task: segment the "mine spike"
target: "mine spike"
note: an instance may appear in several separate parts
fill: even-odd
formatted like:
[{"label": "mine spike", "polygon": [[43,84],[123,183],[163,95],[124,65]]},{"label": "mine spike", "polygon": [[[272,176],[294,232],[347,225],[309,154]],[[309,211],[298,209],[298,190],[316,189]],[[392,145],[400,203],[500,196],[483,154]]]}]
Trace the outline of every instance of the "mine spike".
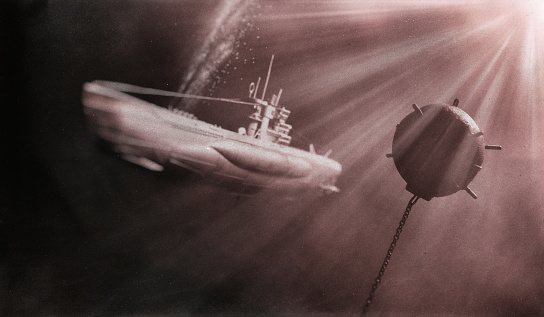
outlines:
[{"label": "mine spike", "polygon": [[485,145],[485,149],[490,150],[502,150],[502,146],[498,145]]},{"label": "mine spike", "polygon": [[460,100],[456,98],[453,103],[453,107],[458,107],[459,101]]},{"label": "mine spike", "polygon": [[414,111],[418,112],[421,116],[423,116],[423,112],[422,111],[416,104],[412,104],[412,108],[413,106]]},{"label": "mine spike", "polygon": [[388,158],[393,158],[393,154],[391,153],[387,153],[386,156]]},{"label": "mine spike", "polygon": [[478,197],[474,191],[473,191],[468,187],[466,187],[465,190],[467,193],[475,199],[479,198]]}]

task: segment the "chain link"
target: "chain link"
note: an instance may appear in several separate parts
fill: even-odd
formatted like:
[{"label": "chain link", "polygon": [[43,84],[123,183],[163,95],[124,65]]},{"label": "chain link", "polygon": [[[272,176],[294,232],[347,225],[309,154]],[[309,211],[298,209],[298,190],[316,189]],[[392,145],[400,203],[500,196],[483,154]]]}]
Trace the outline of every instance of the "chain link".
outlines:
[{"label": "chain link", "polygon": [[404,226],[406,222],[412,207],[418,201],[419,197],[415,194],[410,200],[408,204],[394,236],[380,270],[377,276],[366,301],[362,311],[362,316],[366,313],[375,295],[375,291],[376,291],[388,264],[389,264],[391,256]]}]

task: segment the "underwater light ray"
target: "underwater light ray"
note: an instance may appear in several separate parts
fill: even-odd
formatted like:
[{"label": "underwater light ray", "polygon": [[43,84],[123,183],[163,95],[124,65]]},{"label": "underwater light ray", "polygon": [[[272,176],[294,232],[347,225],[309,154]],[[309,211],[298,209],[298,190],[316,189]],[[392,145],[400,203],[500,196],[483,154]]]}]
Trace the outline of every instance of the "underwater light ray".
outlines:
[{"label": "underwater light ray", "polygon": [[[470,173],[471,166],[464,164],[467,157],[472,157],[476,154],[477,148],[473,148],[473,140],[472,140],[475,136],[471,135],[467,135],[462,139],[460,144],[457,147],[453,158],[449,166],[447,166],[444,175],[443,180],[437,185],[440,191],[444,188],[446,183],[450,180],[454,180],[460,190],[466,190],[467,187],[462,183],[464,179],[463,178]],[[482,166],[478,166],[478,171],[481,170]]]},{"label": "underwater light ray", "polygon": [[[440,95],[433,94],[431,89],[417,100],[428,102],[432,102],[441,101],[449,103],[456,98],[461,98],[463,104],[467,104],[466,99],[464,96],[466,90],[462,88],[464,87],[469,79],[479,73],[482,66],[488,59],[488,57],[492,52],[493,45],[486,44],[486,42],[482,40],[488,32],[499,32],[499,28],[504,27],[505,17],[500,17],[486,23],[481,27],[472,30],[451,40],[452,45],[446,46],[430,55],[427,63],[431,65],[438,65],[442,64],[444,60],[454,60],[458,62],[446,64],[444,70],[439,74],[428,71],[424,77],[433,78],[442,78],[442,81],[431,83],[435,87],[435,91],[439,91]],[[466,58],[466,47],[471,47],[473,51],[483,52],[481,54],[475,55],[470,59]],[[474,90],[473,85],[470,85],[469,90]],[[428,88],[432,88],[430,84]]]},{"label": "underwater light ray", "polygon": [[503,103],[500,99],[501,93],[508,84],[507,72],[510,65],[502,63],[499,68],[496,74],[491,79],[488,87],[485,91],[485,95],[481,98],[481,102],[471,102],[479,104],[473,117],[479,124],[482,131],[488,131],[488,128],[493,117],[494,112],[501,108]]},{"label": "underwater light ray", "polygon": [[[493,118],[488,122],[498,127],[502,139],[509,141],[516,149],[508,154],[521,158],[528,157],[533,159],[542,158],[542,141],[543,137],[542,124],[543,120],[542,111],[542,79],[543,73],[542,62],[543,56],[540,44],[536,36],[543,31],[534,29],[530,23],[522,26],[515,24],[517,33],[509,48],[509,57],[505,62],[508,68],[508,72],[505,79],[506,83],[500,97],[501,111],[493,114]],[[538,175],[541,171],[536,170],[532,175]],[[535,163],[532,168],[537,168]]]},{"label": "underwater light ray", "polygon": [[[374,107],[370,113],[365,112],[361,115],[357,112],[353,113],[357,106],[372,104],[384,104],[380,99],[380,94],[387,94],[391,99],[391,91],[395,86],[399,86],[406,82],[411,78],[417,77],[424,69],[428,67],[429,60],[425,59],[419,59],[417,63],[411,63],[412,67],[396,76],[393,76],[379,86],[375,86],[369,93],[365,93],[350,100],[345,104],[339,108],[334,109],[330,115],[321,117],[310,126],[303,130],[308,133],[318,133],[318,127],[331,121],[335,121],[338,116],[342,117],[342,131],[329,145],[340,144],[344,144],[345,140],[369,140],[366,136],[366,131],[379,131],[379,128],[372,123],[381,122],[380,119],[384,114],[391,113],[403,113],[409,107],[405,100],[407,99],[414,100],[417,98],[422,99],[431,86],[435,85],[435,83],[429,82],[417,85],[418,90],[410,89],[410,97],[404,93],[400,96],[382,106]],[[474,67],[474,61],[462,69],[465,73],[460,76],[454,76],[455,81],[446,86],[450,92],[444,95],[454,95],[453,91],[458,91],[463,82],[474,73],[478,72],[478,67]],[[442,51],[457,55],[464,53],[462,45],[458,45],[451,51],[448,46]],[[481,64],[486,60],[483,58],[477,62]],[[432,98],[431,94],[424,99]],[[442,97],[441,100],[451,99]],[[345,115],[349,112],[350,116]]]},{"label": "underwater light ray", "polygon": [[[379,128],[382,125],[391,125],[392,119],[402,113],[408,112],[411,110],[405,100],[415,100],[424,97],[434,83],[428,82],[416,86],[417,89],[411,89],[409,94],[404,93],[395,97],[388,94],[389,97],[393,99],[384,104],[380,99],[380,94],[384,93],[393,87],[399,85],[407,80],[411,77],[415,77],[422,69],[427,67],[429,61],[425,59],[420,59],[420,62],[398,76],[391,77],[388,84],[383,84],[374,88],[369,94],[352,100],[350,104],[346,104],[344,107],[350,110],[356,105],[363,105],[377,103],[381,106],[374,107],[370,113],[365,113],[362,118],[357,112],[342,120],[342,131],[326,146],[335,148],[335,144],[346,144],[346,142],[353,144],[355,148],[374,148],[376,145],[373,138],[369,135],[375,135],[384,130]],[[334,152],[349,167],[353,160],[349,158],[349,151],[344,151],[335,149]],[[455,78],[455,83],[449,85],[452,91],[457,91],[464,78],[469,77],[469,74]],[[317,125],[324,123],[332,119],[329,115],[320,119],[317,123]],[[473,73],[478,71],[478,68],[468,67],[464,69],[466,73]],[[335,110],[334,115],[342,115],[346,110]],[[430,95],[424,99],[428,99],[433,96]]]},{"label": "underwater light ray", "polygon": [[[375,122],[377,118],[385,114],[390,114],[397,110],[402,103],[397,103],[397,98],[389,102],[385,102],[381,100],[383,95],[392,93],[390,92],[409,81],[410,77],[415,75],[417,72],[426,67],[426,62],[420,62],[420,64],[415,66],[409,71],[403,72],[397,76],[391,76],[377,85],[372,85],[368,91],[363,91],[359,94],[355,94],[344,103],[342,103],[331,110],[326,116],[322,116],[312,121],[312,124],[302,128],[303,133],[312,135],[317,134],[322,130],[320,127],[330,122],[342,121],[342,127],[333,127],[332,131],[341,130],[337,133],[331,133],[340,136],[345,133],[352,134],[353,129],[362,129],[368,123]],[[359,111],[363,109],[365,105],[373,105],[370,112]],[[411,93],[416,95],[421,93],[424,87],[420,87],[417,91]],[[338,137],[332,142],[339,142],[343,137]],[[357,133],[364,131],[358,131]]]},{"label": "underwater light ray", "polygon": [[527,106],[529,111],[528,115],[530,119],[530,154],[537,157],[542,151],[542,127],[543,123],[542,118],[542,93],[544,85],[543,75],[544,71],[542,62],[544,55],[539,49],[537,37],[536,23],[530,23],[524,34],[520,48],[521,52],[520,68],[522,72],[520,86],[528,88],[526,93],[523,97],[523,101]]},{"label": "underwater light ray", "polygon": [[[470,82],[472,89],[467,92],[465,104],[472,105],[484,103],[489,100],[488,98],[495,98],[499,95],[489,95],[488,87],[483,88],[485,84],[493,88],[493,83],[497,82],[496,68],[499,68],[498,72],[504,74],[505,62],[505,57],[504,55],[507,47],[510,43],[514,32],[512,31],[505,39],[502,45],[492,57],[488,59],[487,65],[482,69],[478,77]],[[476,100],[482,90],[488,91],[482,100]],[[481,119],[476,114],[474,119]],[[476,113],[480,112],[480,106],[479,106]],[[496,102],[496,98],[492,100]]]},{"label": "underwater light ray", "polygon": [[[369,93],[357,98],[353,98],[338,111],[341,115],[337,121],[341,121],[342,125],[332,127],[334,138],[325,146],[336,148],[335,144],[356,144],[355,148],[361,149],[374,147],[373,136],[380,138],[393,132],[382,129],[383,126],[391,125],[392,120],[405,112],[405,108],[409,108],[409,104],[406,103],[406,99],[413,99],[422,94],[427,90],[428,86],[424,85],[417,86],[416,89],[409,90],[409,94],[404,93],[396,96],[388,96],[392,98],[386,101],[382,100],[382,95],[386,93],[388,89],[401,84],[405,80],[413,74],[409,72],[405,72],[400,76],[395,76],[388,79],[389,83],[378,86],[374,86],[373,90]],[[370,112],[354,112],[348,116],[343,112],[351,112],[342,108],[353,108],[353,112],[356,107],[370,104],[374,105]],[[339,156],[349,161],[352,151],[348,149],[344,148],[344,150],[340,149],[333,151]],[[332,120],[329,116],[326,116],[310,126],[313,129],[318,128],[318,125]],[[421,63],[420,67],[425,67],[425,63]],[[317,132],[306,128],[312,133]]]},{"label": "underwater light ray", "polygon": [[[425,59],[420,58],[415,61],[407,61],[413,56],[407,56],[405,60],[400,62],[411,65],[410,68],[404,67],[400,68],[395,74],[390,76],[383,81],[379,81],[379,85],[372,86],[370,91],[363,91],[359,94],[354,94],[353,98],[349,99],[347,103],[339,107],[334,108],[328,115],[320,118],[314,122],[317,127],[329,120],[333,121],[340,117],[346,117],[350,120],[359,120],[362,118],[357,118],[357,113],[353,114],[357,107],[374,103],[384,95],[389,93],[400,86],[405,86],[411,82],[415,78],[428,67],[429,61]],[[359,82],[365,81],[368,77],[375,76],[375,73],[368,73],[363,65],[360,72],[355,72],[352,77],[352,81],[343,85],[357,87]],[[322,93],[326,96],[329,94],[335,94],[341,87],[335,87]],[[369,64],[375,64],[374,60],[370,59],[366,59]],[[442,50],[451,52],[447,46]],[[349,71],[346,66],[347,69],[342,69],[342,72]],[[305,130],[305,132],[312,133],[312,130]],[[377,57],[383,54],[376,54]],[[421,94],[422,90],[417,93]],[[405,87],[408,89],[413,87]]]},{"label": "underwater light ray", "polygon": [[[358,1],[354,0],[342,1],[319,1],[313,2],[312,12],[308,12],[307,1],[290,1],[287,12],[283,12],[267,15],[267,19],[276,20],[290,20],[295,19],[299,20],[303,19],[316,20],[327,18],[343,19],[347,18],[366,19],[373,19],[380,16],[411,12],[426,12],[431,10],[435,11],[439,10],[466,9],[469,7],[476,8],[486,4],[486,0],[460,0],[453,3],[449,1],[432,0],[428,1],[412,0],[398,1],[400,0],[383,0],[379,1],[375,0]],[[299,8],[304,7],[304,9]]]},{"label": "underwater light ray", "polygon": [[[382,46],[365,54],[344,57],[337,54],[335,60],[328,63],[329,66],[315,70],[309,70],[309,76],[316,79],[307,84],[302,91],[306,92],[304,99],[310,101],[305,105],[310,105],[325,97],[331,95],[347,86],[353,85],[366,79],[374,77],[377,73],[396,68],[403,69],[408,65],[413,64],[413,60],[424,54],[427,56],[433,56],[442,53],[446,53],[457,48],[458,43],[462,43],[472,36],[477,37],[482,35],[477,31],[467,32],[468,30],[458,30],[446,32],[441,32],[431,37],[426,36],[415,40],[409,40],[391,45],[386,46]],[[491,22],[488,27],[496,26],[495,22]],[[319,94],[315,94],[314,91],[319,91]],[[326,90],[322,89],[326,86]]]},{"label": "underwater light ray", "polygon": [[[403,111],[402,107],[409,107],[405,100],[407,99],[416,100],[416,98],[422,99],[422,96],[429,95],[424,99],[432,101],[434,97],[428,88],[436,84],[431,82],[418,83],[419,90],[410,90],[413,98],[404,94],[397,104],[391,107],[387,106],[378,108],[374,107],[370,114],[365,112],[362,117],[356,112],[352,113],[358,103],[361,105],[376,104],[378,98],[378,104],[383,104],[376,95],[389,89],[388,85],[394,86],[401,84],[406,81],[407,77],[417,77],[420,68],[424,68],[428,63],[432,63],[432,60],[424,59],[419,59],[417,63],[409,62],[413,67],[389,79],[389,85],[387,83],[373,89],[370,94],[350,100],[341,107],[334,110],[330,116],[323,116],[318,119],[315,126],[313,124],[305,129],[305,131],[316,132],[319,125],[324,124],[328,121],[334,121],[334,117],[339,116],[343,116],[347,113],[351,114],[342,120],[342,124],[343,130],[349,132],[340,132],[340,135],[327,145],[327,147],[338,147],[334,144],[339,144],[354,143],[364,149],[367,142],[366,147],[375,145],[365,132],[367,128],[371,131],[379,131],[379,128],[373,125],[374,122],[382,122],[379,118],[383,114],[378,114],[378,119],[372,112],[383,110],[387,113]],[[453,76],[454,82],[450,78],[445,86],[446,92],[438,99],[448,101],[453,100],[465,80],[473,74],[478,72],[478,68],[473,65],[484,64],[487,58],[483,57],[474,61],[468,62],[460,69],[451,69],[450,73],[465,71],[459,76]],[[453,47],[447,46],[441,46],[435,55],[457,56],[461,57],[465,52],[464,48],[467,44],[461,41],[457,41]],[[485,30],[489,27],[494,27],[501,24],[496,21],[504,21],[503,16],[488,23],[482,28],[478,28],[466,36],[465,41],[480,41],[482,36],[481,31]],[[349,158],[349,154],[336,149],[333,151],[344,163],[347,159],[347,166],[350,166],[354,160]],[[443,97],[452,95],[450,99]],[[445,41],[450,42],[447,37]],[[388,93],[389,98],[393,97]],[[361,142],[358,140],[365,140]]]},{"label": "underwater light ray", "polygon": [[[409,108],[403,99],[408,96],[400,96],[378,108],[362,120],[357,120],[350,124],[343,125],[343,132],[337,135],[328,143],[323,147],[333,149],[334,156],[340,160],[347,171],[358,163],[361,157],[377,152],[376,158],[385,158],[385,154],[390,152],[390,142],[383,142],[393,134],[393,130],[390,131],[382,128],[385,126],[389,126],[393,124],[397,118],[405,112],[405,108]],[[420,86],[419,90],[413,90],[410,98],[414,98],[426,89]],[[371,165],[377,165],[380,160],[376,159]],[[353,149],[356,149],[358,155],[353,155]],[[374,170],[369,166],[368,171]]]},{"label": "underwater light ray", "polygon": [[327,91],[332,92],[339,90],[347,85],[351,85],[364,79],[369,78],[386,69],[390,68],[399,67],[404,63],[416,57],[423,52],[428,52],[440,48],[443,44],[448,43],[448,39],[454,39],[464,31],[460,30],[459,31],[441,32],[431,37],[428,36],[422,37],[418,40],[412,40],[412,39],[386,46],[382,46],[370,52],[360,55],[348,56],[341,58],[336,58],[325,66],[319,69],[313,69],[308,71],[308,75],[316,79],[308,84],[303,97],[308,99],[311,103],[324,96],[323,95],[317,96],[312,92],[320,90],[324,83],[327,83]]}]

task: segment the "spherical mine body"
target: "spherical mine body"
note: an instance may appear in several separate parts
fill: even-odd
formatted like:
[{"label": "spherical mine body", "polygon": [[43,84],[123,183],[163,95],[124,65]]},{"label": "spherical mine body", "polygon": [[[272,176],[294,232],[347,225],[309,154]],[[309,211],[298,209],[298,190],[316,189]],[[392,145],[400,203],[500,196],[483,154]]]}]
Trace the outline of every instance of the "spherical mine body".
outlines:
[{"label": "spherical mine body", "polygon": [[432,104],[420,108],[414,107],[415,111],[406,116],[397,126],[393,141],[392,154],[396,167],[403,178],[407,183],[406,190],[424,199],[429,200],[434,197],[446,196],[461,190],[469,191],[468,186],[482,167],[484,146],[483,134],[472,118],[459,108],[442,104]]}]

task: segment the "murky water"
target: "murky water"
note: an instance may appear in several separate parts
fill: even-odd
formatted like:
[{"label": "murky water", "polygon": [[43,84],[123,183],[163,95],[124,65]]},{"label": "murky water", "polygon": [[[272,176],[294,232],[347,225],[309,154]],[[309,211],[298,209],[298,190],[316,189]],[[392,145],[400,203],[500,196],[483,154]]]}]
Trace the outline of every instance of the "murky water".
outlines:
[{"label": "murky water", "polygon": [[[388,153],[396,124],[412,110],[411,104],[452,103],[456,97],[484,132],[485,143],[503,145],[502,152],[487,151],[483,167],[470,187],[480,196],[476,201],[464,192],[416,203],[369,312],[386,315],[544,315],[544,224],[543,117],[542,24],[531,11],[517,11],[480,1],[465,1],[452,4],[441,1],[354,1],[332,2],[294,1],[120,1],[37,1],[19,14],[20,73],[15,74],[20,123],[13,142],[15,169],[7,168],[14,181],[9,185],[10,207],[4,219],[0,281],[1,309],[8,314],[116,314],[241,313],[358,315],[410,196]],[[344,167],[339,194],[325,198],[289,199],[267,192],[239,199],[192,174],[160,175],[134,166],[97,147],[86,129],[80,98],[82,82],[100,79],[119,81],[148,87],[232,98],[246,97],[250,83],[265,77],[271,54],[275,55],[268,94],[283,88],[281,104],[292,111],[293,145],[305,149],[313,142],[319,154],[327,152]],[[186,104],[167,98],[152,101],[189,109],[202,119],[233,130],[247,124],[248,109],[210,104]]]}]

